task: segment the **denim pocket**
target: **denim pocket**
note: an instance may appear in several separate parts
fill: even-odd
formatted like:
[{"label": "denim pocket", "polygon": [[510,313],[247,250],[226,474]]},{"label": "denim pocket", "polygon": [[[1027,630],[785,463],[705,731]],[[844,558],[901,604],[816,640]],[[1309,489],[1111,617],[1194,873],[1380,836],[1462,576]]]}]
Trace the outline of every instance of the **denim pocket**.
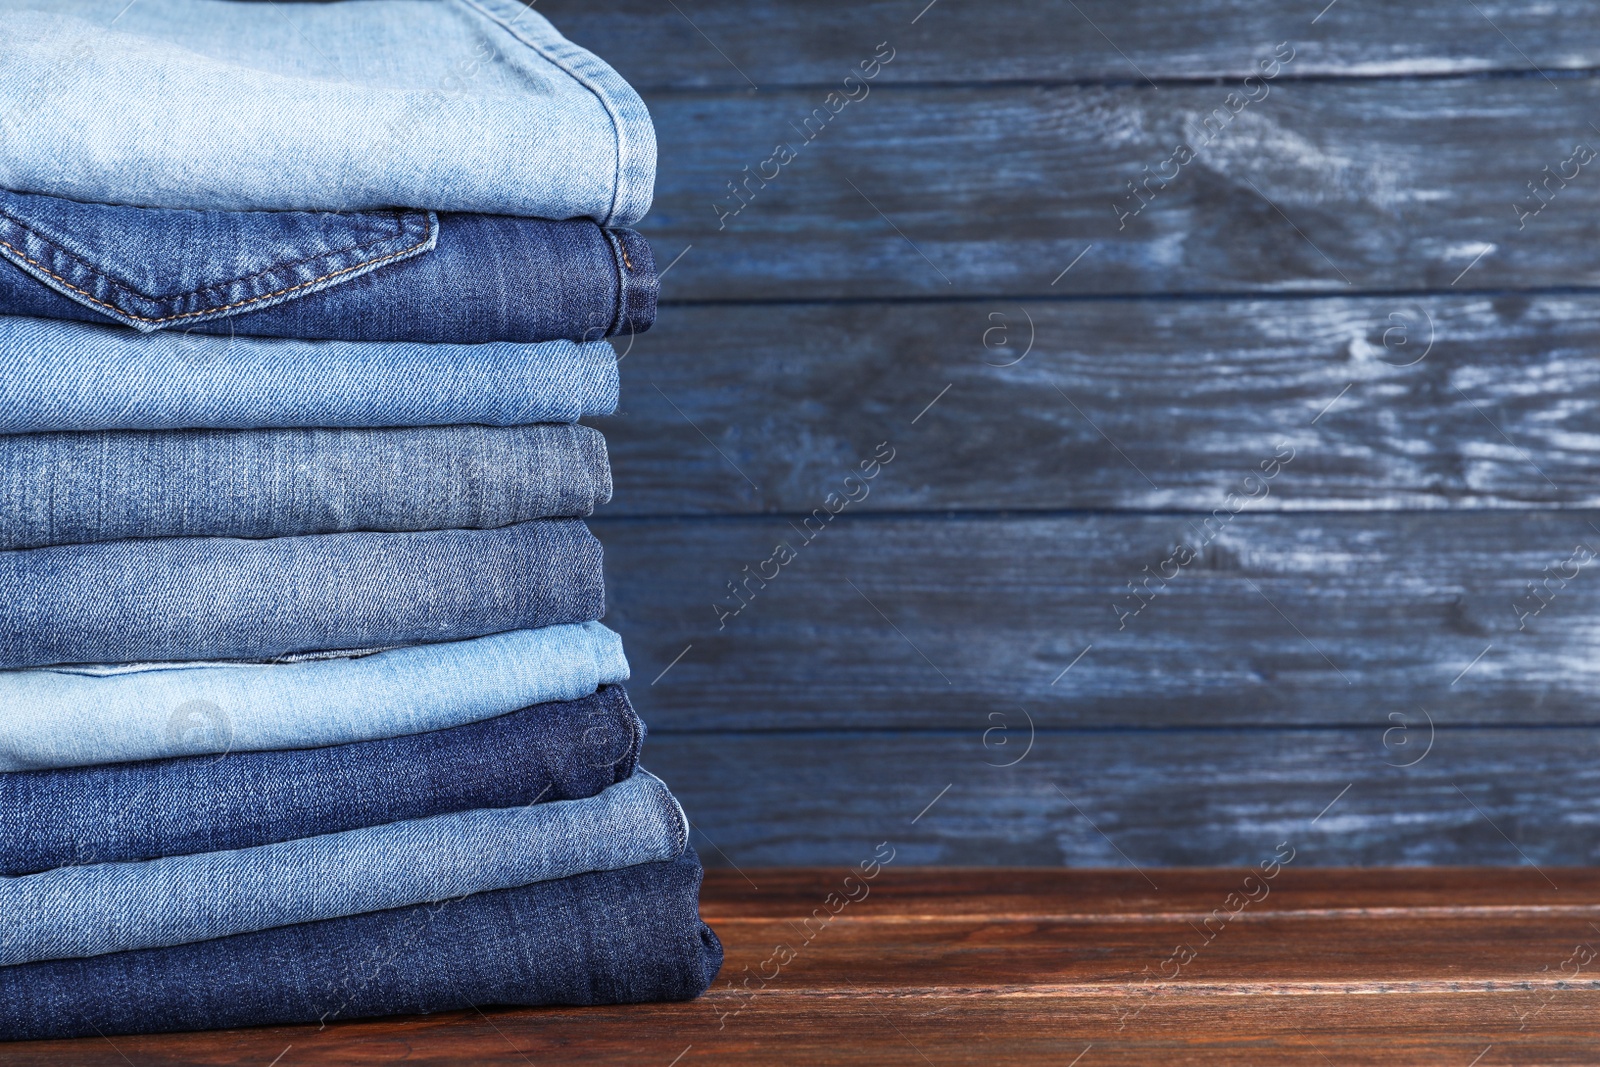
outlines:
[{"label": "denim pocket", "polygon": [[438,221],[432,212],[399,209],[348,213],[281,211],[197,211],[82,203],[57,197],[0,190],[0,256],[49,289],[117,322],[145,332],[215,319],[280,304],[346,282],[387,264],[431,251],[437,241]]}]

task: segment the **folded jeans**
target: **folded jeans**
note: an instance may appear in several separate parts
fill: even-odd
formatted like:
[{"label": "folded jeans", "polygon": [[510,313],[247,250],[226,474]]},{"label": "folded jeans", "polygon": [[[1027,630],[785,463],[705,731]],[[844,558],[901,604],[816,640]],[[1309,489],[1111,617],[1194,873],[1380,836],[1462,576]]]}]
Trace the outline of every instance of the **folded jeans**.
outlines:
[{"label": "folded jeans", "polygon": [[611,475],[603,436],[576,423],[515,427],[468,426],[361,430],[202,430],[69,432],[0,435],[0,550],[142,538],[202,536],[257,538],[358,531],[389,532],[495,528],[541,518],[586,516],[611,496]]},{"label": "folded jeans", "polygon": [[723,962],[722,946],[697,913],[702,869],[692,849],[670,862],[650,863],[469,896],[459,900],[316,922],[167,948],[0,968],[0,1040],[44,1039],[304,1023],[504,1005],[593,1005],[693,999],[709,986]]},{"label": "folded jeans", "polygon": [[562,38],[544,18],[516,0],[371,0],[361,3],[284,4],[194,0],[7,0],[1,4],[0,127],[0,187],[85,201],[199,209],[351,211],[392,206],[560,219],[586,217],[614,226],[632,225],[650,206],[656,155],[651,118],[635,92],[605,63]]},{"label": "folded jeans", "polygon": [[492,530],[452,530],[418,533],[348,533],[249,540],[217,537],[134,540],[0,552],[0,602],[8,606],[0,625],[0,667],[269,658],[321,650],[364,649],[440,641],[599,619],[604,610],[600,544],[579,520],[540,520]]},{"label": "folded jeans", "polygon": [[0,935],[0,966],[176,945],[302,923],[411,906],[591,872],[677,858],[687,843],[687,820],[662,782],[642,769],[592,797],[444,814],[245,848],[129,862],[71,866],[0,880],[0,909],[7,917]]},{"label": "folded jeans", "polygon": [[392,738],[286,751],[245,752],[65,769],[0,774],[0,811],[27,812],[27,819],[0,819],[0,876],[17,876],[72,865],[134,861],[250,847],[475,808],[502,808],[591,796],[634,773],[644,732],[621,687],[612,685],[577,700],[539,704],[478,722]]},{"label": "folded jeans", "polygon": [[499,426],[576,422],[580,417],[610,414],[617,405],[617,359],[609,343],[556,341],[530,345],[506,343],[449,345],[408,342],[305,341],[160,332],[146,335],[122,328],[55,320],[0,315],[0,433],[106,430],[407,427],[476,424]]},{"label": "folded jeans", "polygon": [[529,705],[580,698],[629,677],[619,636],[596,621],[503,632],[482,637],[400,647],[367,654],[317,656],[263,663],[216,661],[66,666],[0,671],[0,772],[52,769],[191,756],[322,747],[445,729],[498,716]]},{"label": "folded jeans", "polygon": [[644,333],[654,320],[657,280],[648,242],[633,230],[606,230],[589,220],[565,221],[396,209],[379,212],[198,211],[95,204],[0,189],[0,314],[128,325],[136,330],[359,341],[488,342],[593,341],[612,335]]}]

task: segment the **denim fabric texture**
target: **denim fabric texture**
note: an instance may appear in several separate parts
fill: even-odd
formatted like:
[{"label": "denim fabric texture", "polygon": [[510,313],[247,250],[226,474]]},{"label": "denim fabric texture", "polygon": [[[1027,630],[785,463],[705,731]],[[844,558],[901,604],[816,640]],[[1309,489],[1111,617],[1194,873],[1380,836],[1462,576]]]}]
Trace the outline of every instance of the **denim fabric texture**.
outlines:
[{"label": "denim fabric texture", "polygon": [[63,667],[0,671],[0,771],[47,769],[179,757],[337,745],[448,728],[499,716],[525,706],[582,697],[629,677],[620,638],[597,621],[501,633],[478,638],[401,647],[364,656],[317,658],[281,663],[214,662]]},{"label": "denim fabric texture", "polygon": [[621,686],[610,686],[577,701],[542,704],[467,725],[381,740],[286,751],[235,753],[63,770],[0,774],[0,811],[26,813],[26,818],[0,818],[0,875],[15,876],[80,864],[117,863],[250,847],[477,808],[502,808],[589,797],[633,774],[644,732]]},{"label": "denim fabric texture", "polygon": [[479,342],[589,341],[646,331],[654,320],[657,284],[648,242],[631,230],[606,231],[589,220],[566,221],[399,210],[362,213],[176,210],[96,204],[0,190],[0,313],[212,334],[362,341]]},{"label": "denim fabric texture", "polygon": [[474,426],[374,430],[118,431],[0,435],[0,550],[154,537],[217,536],[256,538],[357,531],[393,532],[495,528],[540,518],[585,516],[611,496],[611,478],[603,435],[576,423],[503,428]]},{"label": "denim fabric texture", "polygon": [[248,540],[225,538],[169,538],[0,552],[0,667],[211,659],[262,659],[315,650],[364,649],[452,639],[598,619],[604,608],[600,544],[579,520],[545,520],[492,530],[415,533],[354,533]]},{"label": "denim fabric texture", "polygon": [[398,342],[303,341],[272,338],[224,337],[166,331],[146,335],[125,328],[18,316],[0,316],[0,433],[134,429],[364,428],[477,424],[505,426],[568,422],[615,411],[617,400],[616,356],[606,341],[446,345]]},{"label": "denim fabric texture", "polygon": [[648,113],[636,93],[601,60],[562,38],[543,17],[516,0],[369,0],[359,3],[247,3],[207,0],[7,0],[0,4],[0,124],[0,187],[88,202],[203,209],[351,211],[403,207],[561,219],[589,217],[605,225],[631,226],[650,206],[656,142]]},{"label": "denim fabric texture", "polygon": [[0,911],[7,919],[0,931],[0,966],[175,945],[296,924],[410,906],[601,870],[676,859],[687,843],[688,825],[680,807],[659,779],[642,770],[590,798],[446,814],[242,849],[161,858],[142,862],[70,866],[0,881]]},{"label": "denim fabric texture", "polygon": [[0,1040],[41,1039],[317,1022],[500,1005],[593,1005],[694,999],[709,986],[723,962],[722,946],[697,913],[702,868],[691,849],[674,861],[646,864],[469,896],[460,900],[300,925],[175,947],[0,968]]}]

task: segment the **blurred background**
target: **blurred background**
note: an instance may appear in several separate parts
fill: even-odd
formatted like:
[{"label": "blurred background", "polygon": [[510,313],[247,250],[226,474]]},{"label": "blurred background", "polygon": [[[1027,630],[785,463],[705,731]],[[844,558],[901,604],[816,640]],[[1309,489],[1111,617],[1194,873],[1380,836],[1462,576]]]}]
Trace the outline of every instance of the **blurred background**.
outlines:
[{"label": "blurred background", "polygon": [[538,9],[639,87],[657,123],[661,160],[656,205],[642,226],[665,273],[656,329],[622,343],[622,409],[600,423],[613,451],[616,497],[593,524],[608,551],[609,618],[631,651],[634,703],[651,728],[644,762],[675,785],[708,865],[852,864],[892,841],[899,863],[1138,866],[1256,863],[1290,840],[1301,864],[1570,864],[1599,862],[1600,667],[1600,224],[1600,13],[1580,0],[1256,3],[1245,0],[1064,0],[978,5],[966,0],[545,0]]}]

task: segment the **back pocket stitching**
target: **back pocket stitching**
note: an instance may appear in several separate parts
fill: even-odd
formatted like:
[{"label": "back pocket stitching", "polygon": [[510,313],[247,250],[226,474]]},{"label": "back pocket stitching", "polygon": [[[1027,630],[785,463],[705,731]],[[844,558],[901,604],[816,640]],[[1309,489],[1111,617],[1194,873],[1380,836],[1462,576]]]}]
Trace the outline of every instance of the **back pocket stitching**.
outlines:
[{"label": "back pocket stitching", "polygon": [[[100,299],[53,271],[10,242],[0,239],[0,248],[8,249],[18,258],[82,297],[88,302],[111,311],[120,316],[146,323],[160,323],[207,315],[213,315],[286,295],[353,271],[369,268],[409,255],[428,244],[432,236],[432,227],[428,226],[420,240],[404,249],[327,273],[302,283],[217,307],[159,317],[142,316]],[[247,282],[272,271],[291,268],[317,259],[360,251],[372,244],[393,239],[384,237],[288,262],[276,264],[254,274],[164,297],[152,297],[120,283],[8,213],[0,211],[0,215],[67,259],[107,282],[112,287],[153,302],[179,300],[222,286]],[[405,212],[394,212],[398,235],[405,230]]]}]

